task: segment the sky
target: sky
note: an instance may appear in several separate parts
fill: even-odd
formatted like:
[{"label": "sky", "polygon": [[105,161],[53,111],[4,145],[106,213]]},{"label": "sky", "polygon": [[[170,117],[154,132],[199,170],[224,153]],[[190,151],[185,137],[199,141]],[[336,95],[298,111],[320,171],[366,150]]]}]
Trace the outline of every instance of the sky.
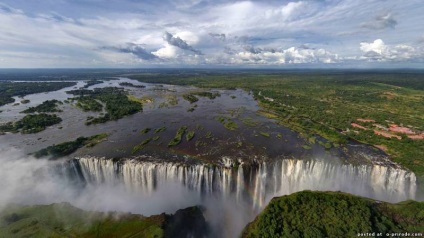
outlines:
[{"label": "sky", "polygon": [[171,67],[275,67],[279,68],[302,67],[333,68],[343,67],[356,68],[424,68],[424,0],[305,0],[301,1],[287,0],[252,1],[218,0],[14,0],[0,0],[0,68],[91,68],[114,67],[118,68]]}]

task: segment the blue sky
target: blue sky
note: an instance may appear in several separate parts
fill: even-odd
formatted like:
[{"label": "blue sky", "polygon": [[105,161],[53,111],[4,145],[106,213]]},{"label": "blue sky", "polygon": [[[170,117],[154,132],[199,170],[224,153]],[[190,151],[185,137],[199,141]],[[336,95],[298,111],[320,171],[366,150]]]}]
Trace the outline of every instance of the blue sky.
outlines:
[{"label": "blue sky", "polygon": [[424,0],[311,0],[297,1],[279,0],[263,1],[183,0],[9,0],[0,0],[0,68],[77,67],[171,67],[177,66],[202,67],[214,66],[251,67],[366,67],[405,67],[424,68]]}]

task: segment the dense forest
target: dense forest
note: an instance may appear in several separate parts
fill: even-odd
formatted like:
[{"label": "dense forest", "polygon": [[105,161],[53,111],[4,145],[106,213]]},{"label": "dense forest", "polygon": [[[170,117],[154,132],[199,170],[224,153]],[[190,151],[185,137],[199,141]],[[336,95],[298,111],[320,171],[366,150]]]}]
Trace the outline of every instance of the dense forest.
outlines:
[{"label": "dense forest", "polygon": [[55,145],[50,146],[46,148],[40,150],[34,153],[34,157],[38,158],[46,156],[50,156],[53,159],[59,158],[64,156],[69,155],[76,151],[78,149],[85,146],[88,147],[92,147],[101,142],[105,140],[106,140],[109,135],[107,133],[104,133],[100,134],[88,137],[78,137],[76,140],[62,143]]},{"label": "dense forest", "polygon": [[54,100],[49,100],[45,101],[41,104],[37,106],[33,107],[31,107],[21,112],[22,113],[34,113],[39,112],[37,113],[55,112],[61,112],[61,110],[57,108],[58,105],[62,105],[63,103],[57,100],[52,99]]},{"label": "dense forest", "polygon": [[[419,233],[424,231],[424,215],[418,211],[424,211],[424,202],[407,201],[396,204],[381,202],[348,194],[337,192],[318,192],[304,191],[273,199],[259,216],[245,228],[242,234],[242,238],[266,237],[356,237],[360,234],[369,233],[368,237],[375,237],[379,232],[381,237],[387,237],[394,233]],[[402,235],[393,235],[399,237]]]},{"label": "dense forest", "polygon": [[68,91],[67,93],[75,95],[80,97],[71,99],[77,101],[76,105],[81,108],[85,111],[93,111],[97,112],[101,111],[103,108],[102,103],[106,104],[105,105],[104,109],[106,113],[102,116],[87,119],[86,124],[87,125],[102,123],[112,120],[117,120],[125,116],[134,114],[138,112],[142,111],[143,107],[139,101],[134,101],[129,97],[127,92],[123,88],[109,87],[104,88],[96,88],[92,90],[81,89]]},{"label": "dense forest", "polygon": [[13,103],[15,100],[11,97],[17,96],[22,97],[26,95],[37,93],[48,92],[59,90],[66,87],[70,87],[77,84],[74,82],[10,82],[0,81],[0,106],[10,103]]},{"label": "dense forest", "polygon": [[22,119],[15,122],[11,122],[1,125],[0,126],[0,132],[2,133],[7,132],[11,132],[15,133],[20,132],[23,134],[37,133],[46,129],[46,127],[54,125],[59,123],[63,120],[61,118],[54,114],[39,113],[41,114],[33,114],[27,115]]}]

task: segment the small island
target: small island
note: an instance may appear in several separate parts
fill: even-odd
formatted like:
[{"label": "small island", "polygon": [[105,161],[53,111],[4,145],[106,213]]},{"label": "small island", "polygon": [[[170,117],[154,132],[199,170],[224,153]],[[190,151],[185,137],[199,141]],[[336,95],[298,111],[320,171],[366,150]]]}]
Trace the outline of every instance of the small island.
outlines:
[{"label": "small island", "polygon": [[46,129],[46,127],[54,125],[59,123],[63,120],[61,118],[54,114],[39,113],[41,114],[35,114],[27,115],[19,121],[15,122],[9,122],[0,126],[0,132],[10,132],[14,133],[21,132],[22,134],[26,134],[37,133]]}]

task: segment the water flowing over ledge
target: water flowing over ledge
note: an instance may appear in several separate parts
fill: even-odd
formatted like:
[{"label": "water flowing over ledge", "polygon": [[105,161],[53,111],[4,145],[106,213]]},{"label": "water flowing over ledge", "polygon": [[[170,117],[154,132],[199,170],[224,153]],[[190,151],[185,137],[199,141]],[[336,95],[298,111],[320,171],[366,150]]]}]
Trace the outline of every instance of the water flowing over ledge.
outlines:
[{"label": "water flowing over ledge", "polygon": [[70,160],[65,167],[69,175],[84,183],[92,185],[106,184],[113,185],[123,183],[127,189],[150,193],[163,184],[169,182],[177,182],[203,196],[215,196],[232,197],[239,201],[247,202],[255,208],[262,209],[272,197],[293,193],[303,190],[341,191],[389,202],[397,202],[415,198],[417,186],[415,174],[406,170],[378,165],[362,165],[358,166],[337,164],[315,160],[306,160],[286,159],[274,162],[263,162],[252,165],[246,165],[234,163],[230,160],[223,160],[222,166],[203,164],[190,165],[179,163],[143,161],[135,159],[115,160],[92,157],[84,157]]}]

